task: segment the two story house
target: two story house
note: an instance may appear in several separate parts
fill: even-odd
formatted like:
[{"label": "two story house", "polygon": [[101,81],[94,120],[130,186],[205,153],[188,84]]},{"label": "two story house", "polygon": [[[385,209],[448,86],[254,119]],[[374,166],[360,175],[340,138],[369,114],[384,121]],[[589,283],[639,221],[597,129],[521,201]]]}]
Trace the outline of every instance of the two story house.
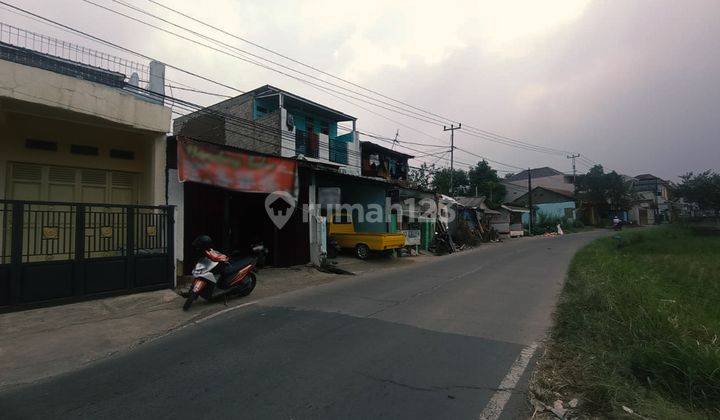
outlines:
[{"label": "two story house", "polygon": [[0,307],[19,307],[168,286],[172,285],[172,213],[161,205],[165,203],[165,142],[171,119],[171,110],[164,105],[164,65],[158,62],[138,63],[0,22],[0,192]]},{"label": "two story house", "polygon": [[670,200],[670,193],[669,182],[651,174],[641,174],[632,179],[635,200],[628,214],[629,221],[642,225],[655,224],[664,221],[669,221],[671,217]]},{"label": "two story house", "polygon": [[356,118],[270,85],[266,85],[176,119],[173,125],[174,134],[235,147],[244,150],[270,155],[320,162],[338,167],[341,173],[360,175],[360,147],[355,128]]}]

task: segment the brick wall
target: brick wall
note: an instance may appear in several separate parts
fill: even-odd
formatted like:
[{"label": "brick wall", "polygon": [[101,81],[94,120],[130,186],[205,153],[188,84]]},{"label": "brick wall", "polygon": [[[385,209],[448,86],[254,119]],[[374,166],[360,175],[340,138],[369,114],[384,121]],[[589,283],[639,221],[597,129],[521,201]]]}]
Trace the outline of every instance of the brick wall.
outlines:
[{"label": "brick wall", "polygon": [[280,155],[280,113],[276,112],[266,115],[253,122],[253,102],[252,97],[242,95],[208,107],[206,113],[199,112],[178,118],[174,121],[173,128],[174,133],[180,135],[186,135],[200,140],[229,145],[246,150],[276,155]]}]

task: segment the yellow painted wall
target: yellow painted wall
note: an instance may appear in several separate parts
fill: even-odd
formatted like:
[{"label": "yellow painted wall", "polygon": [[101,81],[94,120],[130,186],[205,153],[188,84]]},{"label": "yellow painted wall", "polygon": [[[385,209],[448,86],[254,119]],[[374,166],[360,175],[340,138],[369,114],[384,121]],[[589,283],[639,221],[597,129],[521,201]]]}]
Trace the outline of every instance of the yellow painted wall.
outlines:
[{"label": "yellow painted wall", "polygon": [[[9,198],[6,194],[8,173],[8,162],[18,162],[129,172],[138,174],[138,200],[140,204],[156,205],[164,203],[165,190],[164,179],[165,157],[165,134],[133,131],[109,126],[81,124],[58,118],[50,118],[4,111],[0,115],[0,193],[0,197]],[[58,142],[58,151],[46,151],[25,148],[25,142],[27,138]],[[71,144],[94,146],[99,148],[99,156],[85,156],[70,153]],[[112,148],[133,151],[135,155],[133,160],[110,158],[109,153]]]}]

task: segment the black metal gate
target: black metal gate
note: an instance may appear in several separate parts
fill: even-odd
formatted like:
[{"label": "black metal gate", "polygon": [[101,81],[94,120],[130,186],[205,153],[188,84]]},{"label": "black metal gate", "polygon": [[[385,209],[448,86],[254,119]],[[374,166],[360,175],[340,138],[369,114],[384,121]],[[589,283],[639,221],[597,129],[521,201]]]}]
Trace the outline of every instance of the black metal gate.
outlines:
[{"label": "black metal gate", "polygon": [[173,207],[32,201],[0,200],[0,312],[41,305],[66,303],[70,301],[164,288],[173,287],[174,265]]}]

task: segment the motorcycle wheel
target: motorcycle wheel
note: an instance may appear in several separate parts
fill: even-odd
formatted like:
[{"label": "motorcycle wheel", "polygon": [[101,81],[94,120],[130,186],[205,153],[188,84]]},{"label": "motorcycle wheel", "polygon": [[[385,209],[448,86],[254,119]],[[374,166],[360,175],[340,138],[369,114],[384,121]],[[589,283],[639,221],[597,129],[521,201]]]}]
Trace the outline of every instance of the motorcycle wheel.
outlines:
[{"label": "motorcycle wheel", "polygon": [[251,279],[251,283],[247,289],[245,289],[239,293],[238,292],[238,296],[244,297],[250,295],[251,293],[254,289],[257,281],[254,273],[249,273],[249,275]]},{"label": "motorcycle wheel", "polygon": [[196,300],[198,296],[195,292],[191,290],[191,291],[188,292],[188,295],[186,300],[183,306],[183,310],[186,311],[191,307],[192,303]]}]

